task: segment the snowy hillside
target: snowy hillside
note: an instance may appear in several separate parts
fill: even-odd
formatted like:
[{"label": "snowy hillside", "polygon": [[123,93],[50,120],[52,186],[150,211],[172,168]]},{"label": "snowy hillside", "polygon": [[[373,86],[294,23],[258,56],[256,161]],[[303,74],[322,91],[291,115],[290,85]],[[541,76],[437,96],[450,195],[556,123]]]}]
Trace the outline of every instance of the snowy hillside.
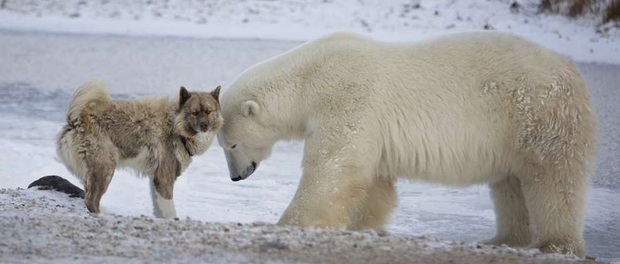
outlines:
[{"label": "snowy hillside", "polygon": [[412,40],[447,32],[493,29],[512,32],[523,35],[583,62],[620,63],[620,30],[610,25],[601,25],[597,19],[589,17],[574,20],[555,15],[538,14],[534,0],[521,1],[520,8],[510,8],[511,0],[488,0],[484,1],[468,0],[457,1],[451,0],[339,0],[260,0],[224,1],[212,0],[172,1],[156,0],[139,1],[119,0],[43,0],[37,1],[5,0],[0,13],[0,28],[15,30],[35,30],[61,32],[200,37],[219,38],[251,38],[293,40],[306,40],[334,31],[344,30],[362,32],[387,40]]}]

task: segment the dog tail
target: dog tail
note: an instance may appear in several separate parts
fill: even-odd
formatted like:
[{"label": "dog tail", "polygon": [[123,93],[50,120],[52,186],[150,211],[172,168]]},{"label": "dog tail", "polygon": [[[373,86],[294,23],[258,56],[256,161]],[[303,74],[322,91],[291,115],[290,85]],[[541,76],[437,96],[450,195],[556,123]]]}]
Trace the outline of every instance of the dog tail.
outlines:
[{"label": "dog tail", "polygon": [[67,121],[70,123],[78,118],[81,113],[87,106],[91,106],[98,103],[110,101],[111,99],[106,90],[105,85],[103,81],[98,79],[94,79],[88,81],[75,90],[68,107],[67,117]]}]

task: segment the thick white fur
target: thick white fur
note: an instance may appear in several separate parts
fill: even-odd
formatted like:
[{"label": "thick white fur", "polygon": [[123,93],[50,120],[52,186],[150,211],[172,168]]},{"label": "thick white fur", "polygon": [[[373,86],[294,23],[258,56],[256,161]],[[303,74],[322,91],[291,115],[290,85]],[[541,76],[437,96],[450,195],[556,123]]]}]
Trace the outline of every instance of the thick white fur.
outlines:
[{"label": "thick white fur", "polygon": [[341,33],[314,40],[284,54],[248,69],[235,80],[221,100],[223,117],[226,121],[218,137],[226,153],[232,177],[245,178],[254,171],[250,163],[257,163],[268,157],[275,142],[284,139],[305,139],[302,179],[296,194],[278,223],[305,226],[364,228],[381,228],[396,202],[394,183],[399,176],[459,186],[490,183],[497,216],[497,235],[488,243],[536,247],[544,251],[584,255],[582,224],[588,174],[595,146],[596,122],[582,77],[570,60],[517,36],[496,32],[471,32],[450,35],[413,43],[386,43],[351,34]]}]

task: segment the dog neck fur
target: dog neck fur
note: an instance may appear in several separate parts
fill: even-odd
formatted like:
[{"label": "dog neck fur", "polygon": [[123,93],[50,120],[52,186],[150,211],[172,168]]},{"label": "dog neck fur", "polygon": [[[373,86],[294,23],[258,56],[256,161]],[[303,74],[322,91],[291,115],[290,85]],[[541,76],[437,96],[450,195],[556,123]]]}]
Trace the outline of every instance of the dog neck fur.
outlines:
[{"label": "dog neck fur", "polygon": [[176,144],[185,149],[189,157],[202,154],[208,149],[216,133],[210,131],[205,133],[196,133],[196,131],[189,131],[189,130],[183,121],[183,117],[179,113],[179,97],[175,96],[170,99],[168,103],[169,107],[169,122],[171,125],[171,135],[175,136],[179,140],[175,140],[175,146]]}]

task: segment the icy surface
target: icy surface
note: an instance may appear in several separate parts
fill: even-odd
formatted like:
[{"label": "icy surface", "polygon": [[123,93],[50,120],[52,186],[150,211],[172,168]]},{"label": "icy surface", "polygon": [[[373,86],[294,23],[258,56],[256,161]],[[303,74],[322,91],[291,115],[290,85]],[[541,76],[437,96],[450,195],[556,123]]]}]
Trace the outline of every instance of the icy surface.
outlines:
[{"label": "icy surface", "polygon": [[516,249],[505,246],[490,246],[473,243],[453,242],[426,236],[402,235],[371,231],[356,232],[341,230],[326,230],[311,228],[282,227],[266,223],[243,224],[238,222],[219,223],[198,221],[190,218],[178,220],[165,220],[144,216],[101,215],[95,217],[86,213],[81,199],[69,198],[66,194],[49,191],[0,189],[0,238],[0,263],[108,263],[112,262],[133,263],[333,263],[340,263],[344,260],[353,263],[445,263],[457,261],[461,263],[576,263],[580,260],[575,257],[556,254],[543,254],[537,249]]}]

